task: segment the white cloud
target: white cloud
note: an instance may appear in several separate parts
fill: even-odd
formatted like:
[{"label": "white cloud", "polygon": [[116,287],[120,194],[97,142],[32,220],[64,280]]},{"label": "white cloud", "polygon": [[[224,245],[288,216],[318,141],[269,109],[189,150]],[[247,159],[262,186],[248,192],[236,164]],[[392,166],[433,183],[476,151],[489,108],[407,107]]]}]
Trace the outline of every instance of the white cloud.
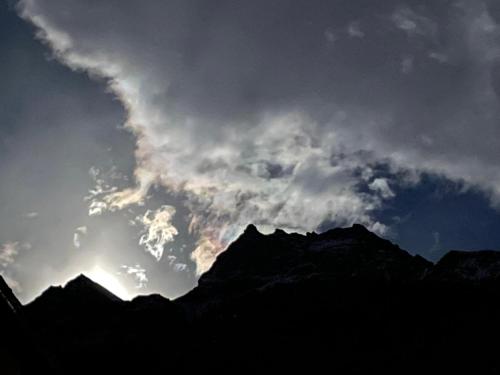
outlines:
[{"label": "white cloud", "polygon": [[148,191],[156,177],[147,170],[140,168],[135,171],[136,179],[139,183],[138,187],[122,189],[121,190],[112,183],[116,182],[127,181],[126,177],[117,171],[115,167],[105,173],[94,167],[89,170],[89,174],[95,182],[94,188],[89,191],[85,199],[89,204],[88,216],[97,216],[102,214],[107,211],[113,211],[120,210],[127,206],[134,204],[139,205],[143,205]]},{"label": "white cloud", "polygon": [[20,246],[19,242],[6,242],[0,246],[0,264],[3,268],[7,267],[15,261],[15,259],[19,252]]},{"label": "white cloud", "polygon": [[388,179],[382,178],[376,178],[368,185],[370,189],[374,191],[379,192],[381,196],[385,199],[387,199],[391,198],[395,196],[394,192],[391,189],[387,180]]},{"label": "white cloud", "polygon": [[88,230],[89,229],[85,226],[81,226],[77,228],[76,228],[74,233],[73,236],[73,244],[75,248],[80,248],[81,246],[81,237],[87,234]]},{"label": "white cloud", "polygon": [[429,58],[436,60],[440,63],[444,63],[448,62],[448,57],[443,53],[432,51],[428,53]]},{"label": "white cloud", "polygon": [[186,271],[187,269],[187,264],[184,263],[176,262],[177,260],[177,256],[173,255],[168,255],[167,258],[170,266],[172,266],[172,267],[175,272],[179,272]]},{"label": "white cloud", "polygon": [[88,233],[88,229],[87,226],[81,226],[77,228],[76,227],[76,232],[80,233],[84,235],[86,235]]},{"label": "white cloud", "polygon": [[136,281],[136,287],[139,289],[145,288],[148,282],[147,274],[145,269],[143,268],[138,264],[137,264],[133,266],[123,265],[121,267],[127,274],[132,275],[133,275]]},{"label": "white cloud", "polygon": [[352,21],[348,26],[348,30],[347,28],[348,35],[352,37],[363,38],[365,35],[363,31],[361,30],[360,23],[357,21]]},{"label": "white cloud", "polygon": [[145,247],[145,250],[155,257],[159,261],[162,257],[165,245],[173,241],[178,232],[172,223],[172,219],[176,211],[174,207],[166,205],[164,205],[155,210],[147,210],[143,216],[138,216],[135,221],[141,224],[145,228],[141,237],[140,236],[139,244]]},{"label": "white cloud", "polygon": [[398,6],[392,15],[392,19],[396,27],[404,31],[410,36],[419,35],[429,37],[434,37],[437,31],[437,26],[433,20],[423,15],[418,13],[410,7],[406,6]]},{"label": "white cloud", "polygon": [[[229,2],[215,13],[200,2],[177,3],[152,1],[139,5],[131,1],[83,3],[75,0],[34,1],[22,0],[22,15],[37,26],[40,38],[51,46],[56,56],[68,66],[106,79],[128,113],[126,127],[137,136],[135,186],[123,189],[100,181],[98,171],[92,171],[97,186],[87,196],[90,216],[121,209],[131,204],[143,204],[152,185],[162,186],[183,198],[191,214],[190,229],[199,239],[192,256],[200,273],[208,269],[219,252],[249,223],[300,231],[312,230],[329,221],[344,226],[356,221],[383,232],[385,226],[371,216],[393,193],[387,180],[377,178],[372,165],[385,162],[393,172],[411,170],[405,175],[416,177],[421,170],[436,173],[479,188],[491,194],[492,200],[500,202],[500,187],[498,121],[500,114],[497,95],[491,80],[491,68],[498,63],[498,31],[483,2],[467,2],[463,12],[448,12],[445,20],[428,11],[436,2],[429,1],[417,10],[394,3],[388,16],[363,21],[363,29],[380,31],[363,35],[372,47],[361,52],[351,37],[338,40],[335,30],[344,30],[352,16],[335,24],[320,11],[308,24],[286,16],[287,22],[278,22],[282,14],[268,13],[267,2]],[[173,240],[177,232],[171,222],[174,207],[164,206],[139,218],[145,232],[140,241],[157,260],[162,256],[165,244]],[[429,67],[413,70],[413,58],[407,58],[398,66],[400,57],[420,54],[436,59],[446,54],[448,64],[433,64]],[[362,37],[358,24],[349,24],[348,35]],[[197,24],[195,6],[210,22]],[[238,18],[239,13],[259,15],[252,19]],[[359,188],[360,184],[371,184],[368,193]],[[401,80],[400,70],[413,74]],[[409,37],[401,43],[401,31]],[[386,53],[388,44],[394,56]]]},{"label": "white cloud", "polygon": [[31,249],[31,243],[25,243],[21,244],[18,242],[6,242],[0,246],[0,274],[11,289],[18,293],[22,293],[22,288],[19,282],[12,277],[10,267],[15,262],[16,258],[21,250],[27,250]]},{"label": "white cloud", "polygon": [[182,272],[186,270],[187,269],[187,265],[183,263],[176,263],[174,266],[174,271],[178,272]]},{"label": "white cloud", "polygon": [[75,248],[80,248],[81,244],[80,239],[80,234],[76,232],[73,235],[73,244]]}]

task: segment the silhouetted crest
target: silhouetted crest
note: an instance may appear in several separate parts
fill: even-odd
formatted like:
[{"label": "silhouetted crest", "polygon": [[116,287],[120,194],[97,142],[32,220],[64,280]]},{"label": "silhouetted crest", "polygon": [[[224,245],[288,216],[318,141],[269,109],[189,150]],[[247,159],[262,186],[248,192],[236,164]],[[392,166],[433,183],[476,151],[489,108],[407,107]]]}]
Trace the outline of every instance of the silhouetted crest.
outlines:
[{"label": "silhouetted crest", "polygon": [[451,251],[435,265],[418,255],[412,255],[395,244],[374,234],[362,225],[355,224],[348,228],[337,228],[321,233],[288,233],[279,229],[265,236],[252,224],[219,256],[211,269],[199,278],[198,286],[181,298],[171,301],[159,295],[139,296],[130,301],[123,301],[84,275],[80,275],[63,286],[51,287],[35,300],[21,309],[38,342],[43,344],[47,358],[52,358],[63,374],[94,374],[97,362],[101,373],[249,374],[264,373],[320,373],[326,371],[342,374],[349,373],[419,374],[431,371],[443,373],[495,373],[500,366],[497,348],[500,335],[500,253],[492,251],[464,252]]}]

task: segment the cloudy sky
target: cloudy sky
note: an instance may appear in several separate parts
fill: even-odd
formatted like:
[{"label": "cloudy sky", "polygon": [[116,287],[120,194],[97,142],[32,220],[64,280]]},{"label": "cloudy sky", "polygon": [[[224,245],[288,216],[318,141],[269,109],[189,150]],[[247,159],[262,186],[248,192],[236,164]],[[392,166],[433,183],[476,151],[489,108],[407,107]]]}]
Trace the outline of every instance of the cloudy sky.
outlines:
[{"label": "cloudy sky", "polygon": [[156,291],[173,298],[186,292],[248,223],[255,223],[264,233],[278,227],[292,232],[320,231],[357,222],[415,252],[435,261],[449,249],[500,249],[500,4],[492,0],[383,0],[303,0],[169,0],[145,1],[20,0],[0,4],[0,177],[0,271],[23,301],[29,301],[50,284],[60,284],[82,271],[103,282],[123,297]]}]

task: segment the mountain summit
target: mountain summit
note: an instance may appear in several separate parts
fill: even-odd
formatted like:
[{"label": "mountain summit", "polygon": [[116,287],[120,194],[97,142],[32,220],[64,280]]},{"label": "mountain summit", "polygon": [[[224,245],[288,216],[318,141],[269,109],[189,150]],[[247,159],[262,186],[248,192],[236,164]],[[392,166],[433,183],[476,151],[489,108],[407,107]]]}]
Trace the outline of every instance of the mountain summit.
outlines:
[{"label": "mountain summit", "polygon": [[28,310],[33,311],[41,310],[45,314],[51,313],[59,315],[63,313],[65,314],[100,313],[104,309],[114,309],[122,300],[103,287],[82,274],[67,282],[65,286],[51,286],[38,297],[28,305]]},{"label": "mountain summit", "polygon": [[432,264],[419,256],[413,256],[390,242],[377,236],[358,223],[349,228],[337,228],[321,234],[310,233],[302,235],[296,233],[288,234],[280,229],[269,235],[263,235],[253,226],[247,227],[242,236],[232,244],[220,255],[212,268],[199,279],[199,286],[216,282],[225,283],[252,279],[261,284],[282,277],[295,278],[315,276],[326,278],[349,279],[358,278],[406,280],[421,279]]},{"label": "mountain summit", "polygon": [[62,287],[51,287],[33,302],[21,308],[23,319],[62,373],[84,374],[95,373],[98,362],[100,373],[242,374],[302,372],[317,373],[326,371],[339,374],[394,373],[418,374],[432,371],[453,372],[496,373],[500,368],[500,359],[497,354],[497,339],[500,335],[500,253],[493,251],[462,252],[451,251],[436,264],[412,254],[356,224],[348,228],[336,228],[323,233],[287,233],[279,229],[268,235],[260,233],[254,225],[249,225],[237,240],[219,255],[212,268],[199,279],[198,286],[181,298],[171,301],[157,295],[140,297],[124,302],[82,274]]}]

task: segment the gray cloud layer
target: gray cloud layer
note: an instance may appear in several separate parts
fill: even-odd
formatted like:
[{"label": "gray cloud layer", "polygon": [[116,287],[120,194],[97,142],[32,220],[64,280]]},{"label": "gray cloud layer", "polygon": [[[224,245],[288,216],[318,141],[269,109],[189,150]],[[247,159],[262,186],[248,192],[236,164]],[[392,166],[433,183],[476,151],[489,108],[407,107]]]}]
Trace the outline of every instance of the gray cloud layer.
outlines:
[{"label": "gray cloud layer", "polygon": [[[39,28],[39,38],[50,45],[57,57],[70,67],[107,79],[111,90],[119,97],[128,113],[127,125],[137,136],[137,187],[108,193],[102,200],[101,209],[118,209],[144,200],[152,183],[182,196],[191,213],[191,230],[199,236],[198,247],[192,252],[200,273],[208,268],[216,255],[248,222],[297,230],[310,230],[332,220],[341,226],[358,220],[381,232],[386,228],[372,219],[371,212],[393,196],[389,181],[375,174],[374,163],[388,163],[394,171],[414,176],[426,170],[485,190],[496,205],[500,202],[499,138],[498,133],[500,81],[500,8],[490,1],[284,1],[131,1],[23,0],[19,3],[21,15]],[[162,233],[154,232],[158,238],[171,238]]]}]

